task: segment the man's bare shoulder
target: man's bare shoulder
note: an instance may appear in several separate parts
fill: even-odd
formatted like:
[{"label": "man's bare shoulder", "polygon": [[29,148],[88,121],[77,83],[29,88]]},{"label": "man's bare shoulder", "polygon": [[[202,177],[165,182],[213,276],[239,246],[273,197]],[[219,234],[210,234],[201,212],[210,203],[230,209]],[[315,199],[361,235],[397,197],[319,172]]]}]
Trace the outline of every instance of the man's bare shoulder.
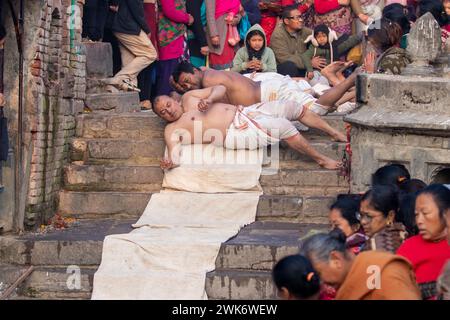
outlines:
[{"label": "man's bare shoulder", "polygon": [[208,69],[204,71],[203,83],[203,87],[208,87],[218,85],[226,85],[230,80],[230,78],[228,72],[211,69]]}]

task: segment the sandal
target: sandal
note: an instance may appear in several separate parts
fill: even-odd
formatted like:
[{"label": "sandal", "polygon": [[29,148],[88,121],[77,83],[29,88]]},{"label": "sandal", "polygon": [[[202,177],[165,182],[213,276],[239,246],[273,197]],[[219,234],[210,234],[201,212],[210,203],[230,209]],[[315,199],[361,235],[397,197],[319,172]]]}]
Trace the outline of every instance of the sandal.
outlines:
[{"label": "sandal", "polygon": [[125,79],[124,78],[123,83],[121,87],[125,90],[128,91],[133,91],[138,92],[142,91],[130,80],[132,79]]}]

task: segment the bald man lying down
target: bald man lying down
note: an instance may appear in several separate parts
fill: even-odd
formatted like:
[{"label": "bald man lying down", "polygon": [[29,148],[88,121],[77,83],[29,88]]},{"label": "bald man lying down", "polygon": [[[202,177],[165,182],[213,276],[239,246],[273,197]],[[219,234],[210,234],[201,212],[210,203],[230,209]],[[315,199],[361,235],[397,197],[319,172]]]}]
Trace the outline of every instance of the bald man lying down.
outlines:
[{"label": "bald man lying down", "polygon": [[191,95],[186,99],[182,99],[181,103],[167,96],[160,96],[156,98],[153,105],[155,112],[170,123],[166,126],[164,135],[169,154],[161,162],[161,166],[164,170],[179,166],[181,144],[210,143],[230,149],[254,149],[267,146],[283,140],[294,150],[307,154],[321,166],[327,169],[338,169],[341,163],[317,152],[297,130],[291,121],[298,120],[310,127],[317,128],[326,132],[336,140],[343,140],[342,134],[332,128],[317,115],[305,108],[302,104],[292,101],[275,101],[256,104],[245,108],[225,103],[214,103],[203,106],[200,98]]}]

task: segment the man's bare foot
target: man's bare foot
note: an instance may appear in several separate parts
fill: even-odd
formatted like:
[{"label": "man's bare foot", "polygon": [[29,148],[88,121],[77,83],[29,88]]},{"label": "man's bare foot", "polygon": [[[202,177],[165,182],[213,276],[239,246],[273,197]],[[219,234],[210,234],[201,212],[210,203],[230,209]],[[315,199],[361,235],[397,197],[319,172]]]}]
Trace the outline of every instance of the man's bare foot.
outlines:
[{"label": "man's bare foot", "polygon": [[320,166],[326,169],[332,170],[336,170],[340,168],[342,166],[342,162],[334,160],[330,158],[326,157],[325,157],[321,160],[317,161]]},{"label": "man's bare foot", "polygon": [[334,86],[340,83],[342,80],[339,79],[336,74],[338,70],[339,70],[343,67],[344,63],[345,62],[340,61],[336,61],[328,65],[320,71],[323,76],[327,78],[331,85]]}]

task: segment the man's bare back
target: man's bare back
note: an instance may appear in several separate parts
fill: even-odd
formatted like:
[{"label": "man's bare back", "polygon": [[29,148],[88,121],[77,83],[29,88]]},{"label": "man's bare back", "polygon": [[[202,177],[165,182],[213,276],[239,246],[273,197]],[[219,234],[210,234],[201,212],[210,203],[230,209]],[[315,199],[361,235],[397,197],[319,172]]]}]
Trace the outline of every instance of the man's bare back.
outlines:
[{"label": "man's bare back", "polygon": [[230,71],[228,72],[217,71],[212,69],[208,69],[204,71],[204,75],[202,83],[203,88],[212,87],[217,85],[221,85],[225,86],[227,90],[226,95],[226,102],[235,105],[242,105],[246,106],[261,102],[261,93],[260,82],[256,82],[235,72]]}]

